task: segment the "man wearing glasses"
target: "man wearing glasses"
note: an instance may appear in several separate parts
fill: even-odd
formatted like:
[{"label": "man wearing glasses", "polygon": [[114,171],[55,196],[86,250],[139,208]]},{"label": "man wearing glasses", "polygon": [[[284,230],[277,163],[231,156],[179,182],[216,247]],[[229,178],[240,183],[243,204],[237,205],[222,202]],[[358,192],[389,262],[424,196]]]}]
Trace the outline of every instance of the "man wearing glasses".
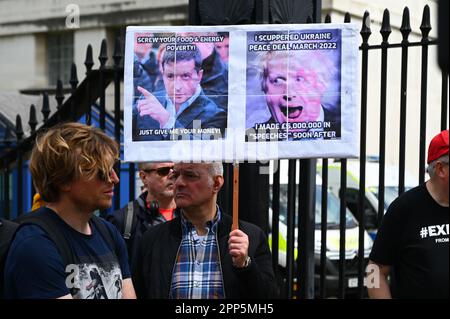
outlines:
[{"label": "man wearing glasses", "polygon": [[174,199],[174,183],[168,177],[173,168],[174,164],[170,162],[158,163],[143,162],[138,164],[140,178],[143,184],[145,191],[136,199],[114,213],[110,220],[118,229],[122,234],[127,244],[130,262],[131,264],[137,248],[137,244],[146,230],[155,225],[171,220],[174,216],[174,212],[176,207]]},{"label": "man wearing glasses", "polygon": [[[111,207],[115,186],[120,181],[112,167],[119,156],[119,148],[115,141],[98,129],[78,123],[64,123],[39,134],[32,152],[29,166],[35,187],[47,204],[34,212],[20,225],[10,246],[5,266],[5,297],[9,299],[52,299],[59,298],[70,299],[103,298],[107,299],[126,298],[136,298],[131,278],[125,243],[114,226],[102,219],[94,216],[95,211]],[[111,288],[118,280],[122,288],[118,294]],[[94,285],[99,293],[91,294]],[[95,278],[87,275],[91,271],[95,272]]]}]

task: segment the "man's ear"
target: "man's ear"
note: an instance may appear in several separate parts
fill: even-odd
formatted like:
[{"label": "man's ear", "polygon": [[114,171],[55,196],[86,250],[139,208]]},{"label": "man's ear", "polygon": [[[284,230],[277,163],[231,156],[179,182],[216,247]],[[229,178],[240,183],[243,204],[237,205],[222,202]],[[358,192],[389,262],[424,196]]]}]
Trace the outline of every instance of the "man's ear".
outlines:
[{"label": "man's ear", "polygon": [[445,176],[445,172],[444,168],[446,164],[442,163],[444,162],[438,161],[437,162],[435,165],[435,174],[438,176],[443,177]]},{"label": "man's ear", "polygon": [[215,193],[218,193],[223,185],[224,184],[224,180],[223,176],[219,175],[216,175],[213,179],[213,189]]},{"label": "man's ear", "polygon": [[141,169],[139,172],[139,176],[142,182],[145,184],[145,180],[144,182],[146,176],[145,171],[144,173]]}]

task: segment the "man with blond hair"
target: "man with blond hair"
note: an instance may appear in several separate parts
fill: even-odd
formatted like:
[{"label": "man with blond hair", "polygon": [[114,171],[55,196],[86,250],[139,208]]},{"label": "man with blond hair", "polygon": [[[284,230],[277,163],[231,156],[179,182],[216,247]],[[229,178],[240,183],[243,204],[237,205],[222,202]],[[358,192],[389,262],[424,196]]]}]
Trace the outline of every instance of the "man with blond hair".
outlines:
[{"label": "man with blond hair", "polygon": [[[8,254],[5,267],[5,298],[70,298],[81,299],[98,296],[102,298],[136,298],[130,276],[125,243],[113,225],[93,215],[94,211],[110,208],[114,192],[114,186],[120,181],[112,167],[120,154],[115,141],[98,129],[78,123],[67,123],[51,128],[38,137],[30,158],[30,169],[36,190],[40,193],[46,205],[30,215],[29,220],[24,220],[16,233]],[[87,274],[95,270],[99,275],[95,284],[105,287],[105,293],[92,295],[90,290],[92,281]],[[113,288],[117,279],[118,274],[123,288],[120,294],[116,294]]]}]

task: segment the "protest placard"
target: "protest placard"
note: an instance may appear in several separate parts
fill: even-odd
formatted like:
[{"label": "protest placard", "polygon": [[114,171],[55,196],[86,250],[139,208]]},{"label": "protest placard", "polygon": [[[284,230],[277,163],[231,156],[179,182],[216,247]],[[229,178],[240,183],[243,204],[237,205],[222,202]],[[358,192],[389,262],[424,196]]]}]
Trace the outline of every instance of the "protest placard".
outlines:
[{"label": "protest placard", "polygon": [[357,73],[358,57],[358,31],[354,24],[316,24],[298,25],[283,25],[144,27],[128,27],[126,39],[124,104],[125,161],[249,161],[285,158],[356,157],[359,149],[359,118]]}]

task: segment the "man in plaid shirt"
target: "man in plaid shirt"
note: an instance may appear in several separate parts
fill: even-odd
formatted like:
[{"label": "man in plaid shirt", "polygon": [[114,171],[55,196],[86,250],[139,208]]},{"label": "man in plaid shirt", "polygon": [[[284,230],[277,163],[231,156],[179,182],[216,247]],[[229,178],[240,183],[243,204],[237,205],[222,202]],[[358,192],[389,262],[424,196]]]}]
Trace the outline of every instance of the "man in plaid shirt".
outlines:
[{"label": "man in plaid shirt", "polygon": [[151,228],[143,237],[133,269],[133,278],[139,298],[210,299],[235,298],[271,298],[274,293],[274,276],[271,261],[271,256],[266,237],[261,229],[252,224],[240,221],[238,229],[231,231],[232,218],[220,209],[216,202],[218,193],[224,182],[222,163],[181,163],[175,165],[172,177],[175,185],[175,201],[179,210],[179,216],[171,221]]}]

